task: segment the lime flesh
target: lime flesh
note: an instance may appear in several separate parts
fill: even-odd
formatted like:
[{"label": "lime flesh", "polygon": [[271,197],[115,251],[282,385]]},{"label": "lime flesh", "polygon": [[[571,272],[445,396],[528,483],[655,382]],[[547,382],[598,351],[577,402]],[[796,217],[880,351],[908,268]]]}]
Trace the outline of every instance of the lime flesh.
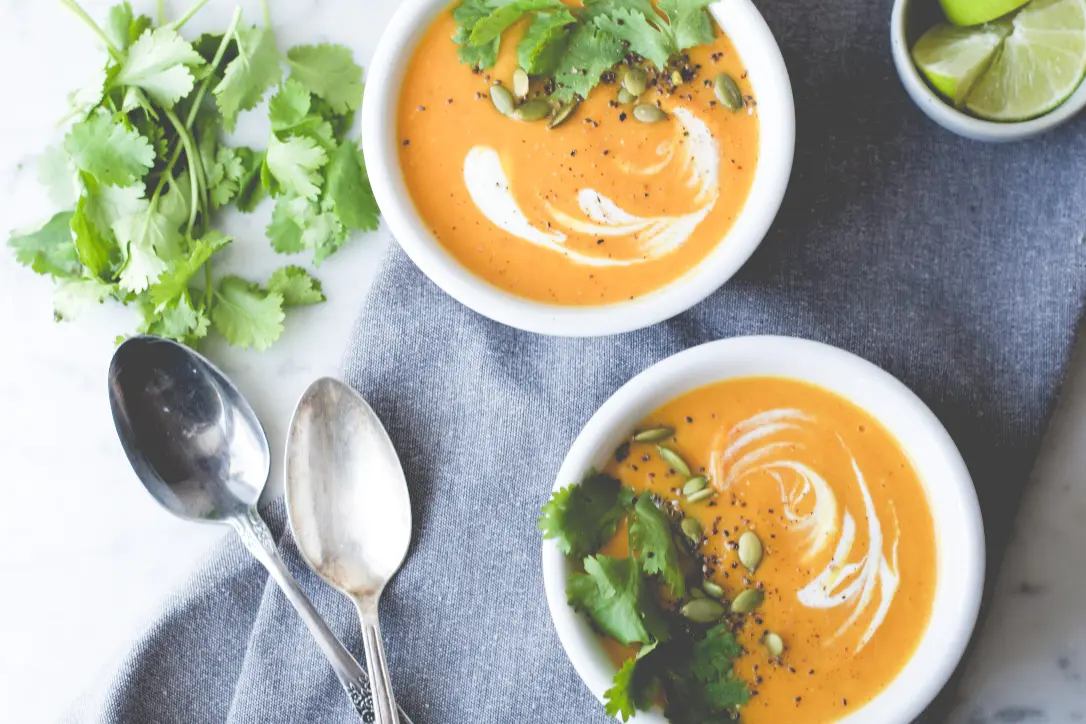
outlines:
[{"label": "lime flesh", "polygon": [[986,23],[1008,14],[1026,4],[1030,0],[940,0],[944,13],[951,22],[960,26],[971,26]]},{"label": "lime flesh", "polygon": [[1011,30],[1010,24],[1004,21],[975,28],[962,28],[944,23],[933,27],[920,38],[912,50],[912,57],[917,66],[936,90],[956,104],[961,104],[983,72],[987,70],[1005,38]]},{"label": "lime flesh", "polygon": [[1034,0],[1031,4],[1018,13],[1011,22],[1013,29],[1003,42],[990,66],[980,76],[966,98],[965,106],[978,117],[998,121],[1018,121],[1040,116],[1062,104],[1079,85],[1086,74],[1086,0]]}]

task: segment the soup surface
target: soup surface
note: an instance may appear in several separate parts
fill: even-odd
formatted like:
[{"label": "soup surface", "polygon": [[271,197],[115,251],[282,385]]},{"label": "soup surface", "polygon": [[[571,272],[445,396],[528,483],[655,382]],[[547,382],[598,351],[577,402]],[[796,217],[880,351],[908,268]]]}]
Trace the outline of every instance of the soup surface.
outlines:
[{"label": "soup surface", "polygon": [[[408,67],[399,100],[398,125],[400,160],[407,186],[421,216],[442,245],[468,269],[499,288],[533,300],[564,305],[597,305],[634,299],[679,278],[708,255],[727,233],[749,196],[758,150],[757,107],[742,63],[728,39],[718,32],[714,43],[689,50],[692,78],[670,94],[651,86],[640,102],[658,103],[668,117],[659,123],[641,123],[633,117],[633,105],[617,103],[618,82],[600,84],[564,123],[550,130],[545,122],[522,122],[499,114],[488,95],[491,84],[500,81],[507,87],[516,67],[516,43],[526,29],[521,25],[503,37],[497,65],[478,73],[458,61],[451,10],[445,10],[425,33]],[[716,102],[712,82],[720,71],[733,75],[747,99],[740,111],[731,111]]]},{"label": "soup surface", "polygon": [[[936,545],[933,521],[922,486],[907,457],[888,431],[861,409],[825,389],[781,378],[742,378],[713,384],[693,391],[657,409],[640,428],[673,427],[674,439],[666,444],[685,458],[693,473],[708,475],[717,495],[693,505],[682,497],[683,479],[663,462],[654,446],[634,444],[621,462],[613,460],[605,470],[636,492],[654,492],[699,521],[705,534],[700,546],[711,579],[731,596],[747,587],[760,586],[766,597],[756,613],[746,617],[737,636],[748,653],[736,661],[736,673],[756,692],[741,713],[745,723],[832,722],[859,709],[893,680],[917,648],[930,617],[936,581]],[[738,537],[747,530],[754,530],[764,545],[764,556],[753,575],[743,568],[736,553]],[[786,648],[779,660],[770,657],[761,641],[769,631],[780,634]],[[627,538],[620,530],[605,552],[624,556]],[[618,664],[630,651],[607,642]]]}]

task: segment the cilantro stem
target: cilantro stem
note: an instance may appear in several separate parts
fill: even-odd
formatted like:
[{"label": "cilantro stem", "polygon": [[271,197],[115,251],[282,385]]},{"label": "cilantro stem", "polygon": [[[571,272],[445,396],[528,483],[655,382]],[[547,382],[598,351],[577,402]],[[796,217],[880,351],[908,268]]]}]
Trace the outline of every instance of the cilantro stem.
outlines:
[{"label": "cilantro stem", "polygon": [[268,0],[261,0],[261,4],[262,12],[266,28],[270,31],[272,26]]},{"label": "cilantro stem", "polygon": [[178,31],[205,5],[210,1],[208,0],[198,0],[195,4],[179,18],[169,25],[173,30]]},{"label": "cilantro stem", "polygon": [[211,268],[211,262],[210,257],[204,264],[205,290],[203,297],[201,301],[205,312],[210,311],[211,302],[213,297],[213,292]]},{"label": "cilantro stem", "polygon": [[172,109],[163,109],[164,114],[173,126],[183,147],[189,162],[191,194],[191,200],[189,218],[187,223],[186,236],[191,237],[192,230],[195,223],[196,215],[201,203],[202,196],[200,190],[198,177],[202,168],[200,160],[194,147],[192,138],[185,126],[181,124],[180,120]]},{"label": "cilantro stem", "polygon": [[156,0],[156,22],[160,27],[166,23],[165,4],[164,0]]},{"label": "cilantro stem", "polygon": [[185,128],[191,129],[198,111],[201,106],[211,79],[222,60],[229,44],[233,38],[241,18],[241,7],[236,7],[230,24],[225,32],[208,69],[207,74],[201,83],[186,119]]},{"label": "cilantro stem", "polygon": [[100,27],[75,0],[59,0],[60,3],[66,7],[84,22],[98,37],[105,45],[108,51],[113,58],[117,60],[122,60],[122,53],[106,35]]}]

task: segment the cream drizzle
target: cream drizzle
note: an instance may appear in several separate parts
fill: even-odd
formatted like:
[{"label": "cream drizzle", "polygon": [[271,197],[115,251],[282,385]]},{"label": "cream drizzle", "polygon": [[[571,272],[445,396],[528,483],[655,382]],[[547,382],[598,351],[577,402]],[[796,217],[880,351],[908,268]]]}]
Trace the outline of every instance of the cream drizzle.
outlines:
[{"label": "cream drizzle", "polygon": [[691,111],[679,106],[671,111],[677,122],[672,140],[657,148],[660,162],[639,168],[618,160],[622,172],[650,175],[663,171],[676,157],[676,149],[683,149],[682,170],[698,208],[686,214],[643,217],[630,213],[608,197],[591,188],[579,188],[576,195],[580,216],[567,213],[546,201],[547,211],[557,223],[568,231],[598,237],[632,236],[636,244],[635,257],[621,259],[585,254],[569,248],[567,234],[547,226],[546,230],[532,223],[516,201],[499,152],[489,146],[477,145],[470,149],[464,161],[464,178],[469,194],[476,206],[487,219],[508,233],[530,243],[565,255],[578,263],[591,266],[625,266],[643,263],[670,253],[681,247],[713,208],[720,193],[720,149],[709,128]]},{"label": "cream drizzle", "polygon": [[[852,511],[846,509],[842,512],[833,488],[819,472],[801,461],[779,457],[786,450],[802,451],[804,443],[789,438],[790,434],[805,431],[817,422],[813,417],[798,409],[780,408],[755,415],[727,430],[719,449],[712,452],[710,463],[714,485],[722,492],[750,478],[752,482],[766,478],[753,475],[764,473],[779,486],[784,514],[792,530],[803,535],[807,548],[803,559],[811,560],[836,540],[831,560],[814,578],[795,594],[803,606],[814,609],[852,607],[848,618],[823,645],[828,645],[850,630],[869,609],[877,593],[879,601],[853,652],[858,653],[867,645],[885,619],[900,583],[897,554],[901,531],[895,513],[891,560],[887,560],[884,549],[884,533],[864,475],[844,440],[835,433],[835,438],[849,456],[852,472],[851,480],[834,481],[838,486],[855,484],[861,492],[868,535],[867,551],[855,551],[857,524]],[[815,500],[808,513],[801,513],[797,507],[812,493]]]}]

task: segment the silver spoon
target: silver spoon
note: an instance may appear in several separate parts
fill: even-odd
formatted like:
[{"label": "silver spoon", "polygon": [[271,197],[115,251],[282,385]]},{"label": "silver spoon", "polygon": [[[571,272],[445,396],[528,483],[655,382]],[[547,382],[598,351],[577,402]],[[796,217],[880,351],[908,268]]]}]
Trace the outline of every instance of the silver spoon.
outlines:
[{"label": "silver spoon", "polygon": [[270,456],[267,438],[251,407],[227,378],[202,356],[175,342],[148,336],[131,338],[117,348],[109,369],[109,398],[117,432],[131,464],[146,489],[166,509],[184,520],[231,525],[251,553],[264,565],[303,620],[360,715],[368,717],[369,684],[364,671],[328,627],[289,572],[264,521],[259,516],[256,505],[270,472]]},{"label": "silver spoon", "polygon": [[303,557],[322,578],[354,601],[361,619],[364,646],[377,724],[396,724],[395,701],[385,659],[378,618],[378,602],[383,589],[400,567],[410,544],[412,520],[407,485],[396,451],[379,419],[363,398],[350,387],[330,377],[314,382],[301,397],[291,423],[286,450],[286,500],[290,523]]}]

